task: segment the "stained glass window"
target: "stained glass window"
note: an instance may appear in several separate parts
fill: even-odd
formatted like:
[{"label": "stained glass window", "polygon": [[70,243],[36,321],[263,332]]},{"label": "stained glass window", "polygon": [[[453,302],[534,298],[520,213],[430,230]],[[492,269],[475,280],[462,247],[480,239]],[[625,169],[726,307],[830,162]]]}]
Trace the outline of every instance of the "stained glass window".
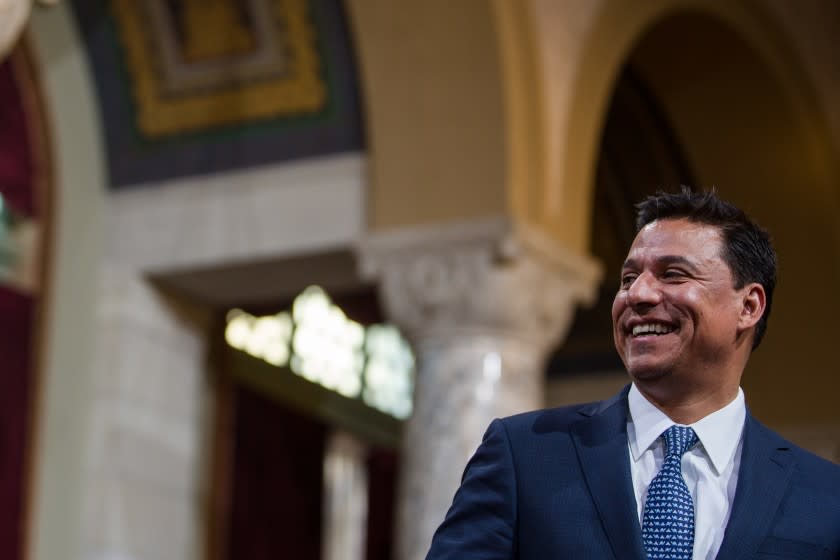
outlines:
[{"label": "stained glass window", "polygon": [[231,310],[227,316],[225,338],[229,345],[278,367],[286,367],[295,374],[349,398],[360,398],[365,404],[401,420],[411,416],[415,361],[409,345],[395,326],[384,324],[376,324],[365,327],[347,317],[320,287],[312,286],[305,290],[294,300],[291,311],[284,311],[274,315],[257,317],[238,309]]}]

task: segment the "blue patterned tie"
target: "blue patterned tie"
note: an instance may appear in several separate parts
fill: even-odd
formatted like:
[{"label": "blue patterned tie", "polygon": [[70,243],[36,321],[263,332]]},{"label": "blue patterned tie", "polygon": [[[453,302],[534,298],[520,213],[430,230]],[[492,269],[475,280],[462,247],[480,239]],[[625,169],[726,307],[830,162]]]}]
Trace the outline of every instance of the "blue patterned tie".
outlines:
[{"label": "blue patterned tie", "polygon": [[660,470],[649,486],[643,514],[642,538],[649,560],[691,560],[693,552],[694,530],[694,505],[681,471],[681,462],[683,454],[699,440],[691,427],[673,425],[662,434],[666,445],[666,454]]}]

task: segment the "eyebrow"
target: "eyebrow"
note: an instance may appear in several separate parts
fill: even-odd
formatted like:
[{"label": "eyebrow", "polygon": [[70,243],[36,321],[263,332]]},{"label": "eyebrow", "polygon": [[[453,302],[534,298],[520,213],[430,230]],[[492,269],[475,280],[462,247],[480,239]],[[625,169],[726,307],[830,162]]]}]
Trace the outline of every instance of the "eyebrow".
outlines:
[{"label": "eyebrow", "polygon": [[[654,259],[656,263],[661,266],[665,266],[677,264],[685,266],[694,271],[698,270],[692,261],[685,257],[677,255],[663,255]],[[639,264],[637,260],[629,257],[622,265],[622,269],[639,269]]]}]

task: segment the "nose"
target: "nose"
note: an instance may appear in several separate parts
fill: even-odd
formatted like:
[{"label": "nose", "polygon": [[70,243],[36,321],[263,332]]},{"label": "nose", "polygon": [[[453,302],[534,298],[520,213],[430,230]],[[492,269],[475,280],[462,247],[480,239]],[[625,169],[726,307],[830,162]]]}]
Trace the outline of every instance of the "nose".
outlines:
[{"label": "nose", "polygon": [[661,291],[655,277],[648,272],[644,272],[637,277],[629,287],[627,291],[627,304],[634,308],[645,307],[652,307],[658,304],[661,300]]}]

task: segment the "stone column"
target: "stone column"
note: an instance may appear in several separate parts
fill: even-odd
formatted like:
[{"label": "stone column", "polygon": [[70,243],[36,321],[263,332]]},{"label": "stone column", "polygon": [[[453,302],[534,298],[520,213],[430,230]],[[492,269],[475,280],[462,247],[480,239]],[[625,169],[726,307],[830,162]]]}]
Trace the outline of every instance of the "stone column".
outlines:
[{"label": "stone column", "polygon": [[469,223],[440,228],[382,233],[367,238],[360,247],[361,274],[378,280],[387,316],[400,327],[412,342],[418,363],[413,413],[404,433],[398,508],[397,560],[423,560],[434,532],[448,509],[466,463],[491,419],[541,407],[544,387],[544,362],[549,351],[566,335],[576,304],[593,301],[600,272],[596,263],[569,253],[539,232],[501,220]]},{"label": "stone column", "polygon": [[324,560],[363,560],[365,556],[367,519],[368,513],[368,481],[365,461],[367,452],[367,447],[351,434],[339,431],[334,433],[329,437],[324,464],[324,536],[322,540],[322,556]]}]

